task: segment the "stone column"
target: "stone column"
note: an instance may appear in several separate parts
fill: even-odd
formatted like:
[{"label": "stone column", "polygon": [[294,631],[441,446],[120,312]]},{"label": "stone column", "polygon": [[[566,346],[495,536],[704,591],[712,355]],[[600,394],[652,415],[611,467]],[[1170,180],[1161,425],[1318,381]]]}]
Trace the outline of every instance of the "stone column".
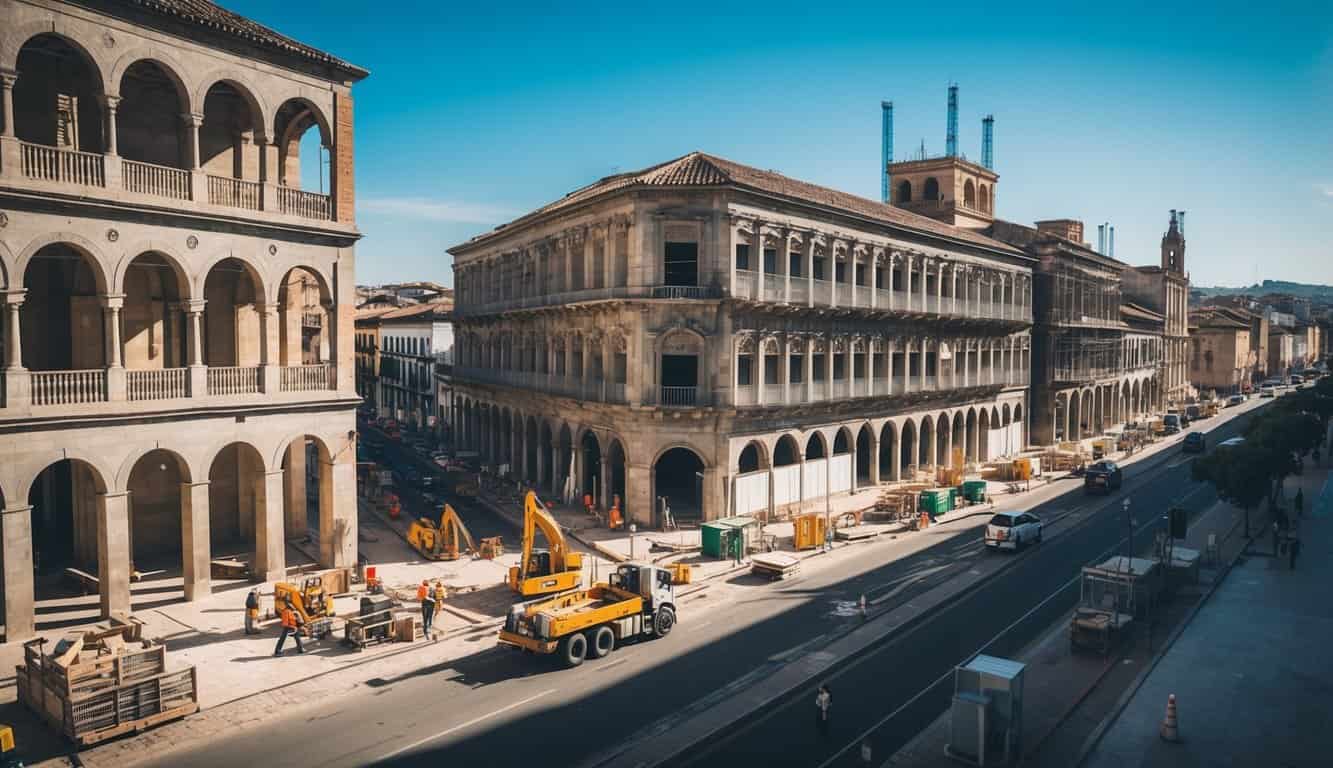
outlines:
[{"label": "stone column", "polygon": [[654,503],[651,490],[652,470],[651,466],[636,466],[628,463],[627,457],[625,495],[623,512],[627,523],[632,522],[641,527],[651,525],[654,517]]},{"label": "stone column", "polygon": [[869,266],[868,284],[869,304],[870,308],[877,308],[878,304],[877,293],[878,295],[878,261],[876,250],[872,246],[869,250],[868,256]]},{"label": "stone column", "polygon": [[30,405],[30,374],[22,364],[21,308],[26,296],[26,290],[18,289],[0,293],[0,300],[4,305],[5,358],[3,371],[4,383],[5,405],[9,410]]},{"label": "stone column", "polygon": [[[873,397],[875,393],[875,339],[866,339],[866,397]],[[875,293],[872,289],[870,295],[874,297]]]},{"label": "stone column", "polygon": [[0,138],[7,139],[15,139],[16,135],[14,122],[13,89],[17,81],[17,73],[8,71],[0,71],[0,120],[4,120],[0,132]]},{"label": "stone column", "polygon": [[766,385],[766,371],[765,340],[761,335],[757,340],[755,357],[757,370],[753,376],[755,383],[755,402],[762,406],[766,401],[765,393]]},{"label": "stone column", "polygon": [[898,255],[889,248],[886,252],[886,267],[888,271],[887,288],[888,286],[888,309],[893,310],[896,304],[894,292],[895,288],[894,269],[894,264],[898,259]]},{"label": "stone column", "polygon": [[927,350],[928,342],[926,338],[922,337],[918,342],[920,360],[919,369],[920,391],[926,391],[927,359]]},{"label": "stone column", "polygon": [[780,343],[779,347],[781,356],[781,361],[779,367],[779,372],[782,397],[782,403],[785,405],[791,404],[790,385],[791,351],[789,339],[784,338]]},{"label": "stone column", "polygon": [[106,155],[115,157],[118,153],[117,146],[117,110],[122,97],[111,95],[105,95],[103,99],[105,107],[106,134]]},{"label": "stone column", "polygon": [[920,260],[921,266],[920,272],[921,292],[921,304],[920,311],[924,313],[928,309],[927,294],[927,278],[929,263],[927,258],[923,255]]},{"label": "stone column", "polygon": [[884,341],[886,363],[886,395],[893,395],[894,369],[893,367],[896,342],[891,338]]},{"label": "stone column", "polygon": [[128,617],[130,613],[130,572],[131,562],[129,516],[129,492],[98,494],[97,527],[98,572],[100,588],[100,616],[105,619],[113,616]]},{"label": "stone column", "polygon": [[5,639],[10,644],[32,638],[35,633],[35,601],[31,522],[32,507],[25,505],[13,505],[0,510],[0,547],[3,551],[3,572]]},{"label": "stone column", "polygon": [[611,466],[609,458],[603,455],[600,460],[599,489],[599,504],[602,509],[610,509],[612,499]]},{"label": "stone column", "polygon": [[280,581],[286,578],[284,515],[282,510],[283,490],[283,471],[269,471],[256,475],[254,492],[255,502],[255,556],[253,570],[253,579],[258,582],[271,582]]},{"label": "stone column", "polygon": [[[281,335],[278,305],[270,302],[256,302],[255,307],[260,319],[260,342],[261,381],[262,393],[273,394],[280,391],[280,367],[283,363],[279,346]],[[290,323],[294,320],[296,339],[300,339],[301,307],[293,307],[288,310]],[[288,360],[288,364],[302,364],[299,359],[293,363]],[[297,315],[293,319],[290,315]]]},{"label": "stone column", "polygon": [[194,299],[184,302],[189,324],[189,330],[187,340],[187,353],[190,387],[189,395],[196,398],[207,396],[207,370],[202,357],[202,317],[206,301],[201,299]]},{"label": "stone column", "polygon": [[815,233],[811,231],[805,234],[803,258],[805,262],[805,279],[807,283],[807,306],[813,307],[815,299],[814,274],[814,262],[815,244],[814,239]]},{"label": "stone column", "polygon": [[791,300],[790,246],[790,237],[791,233],[789,229],[784,228],[779,231],[778,249],[775,258],[777,262],[776,266],[779,274],[783,276],[783,285],[782,300],[784,304],[789,304]]},{"label": "stone column", "polygon": [[[839,303],[838,300],[839,289],[838,291],[837,269],[836,240],[832,237],[828,237],[827,242],[828,260],[830,273],[827,277],[830,287],[830,307],[837,307]],[[829,351],[830,357],[832,353],[832,347],[830,343]]]},{"label": "stone column", "polygon": [[307,453],[305,437],[291,441],[286,450],[286,469],[284,473],[283,501],[286,530],[294,536],[305,535],[308,525],[307,504]]},{"label": "stone column", "polygon": [[181,119],[185,125],[186,143],[186,165],[191,174],[192,200],[200,202],[207,202],[207,192],[206,176],[201,168],[199,130],[202,125],[204,117],[198,113],[181,114]]},{"label": "stone column", "polygon": [[826,375],[825,381],[826,399],[832,401],[835,397],[835,392],[833,375],[834,369],[835,342],[834,338],[830,336],[827,340],[825,361]]},{"label": "stone column", "polygon": [[337,454],[347,459],[330,464],[322,463],[319,477],[320,493],[320,564],[327,568],[351,567],[357,565],[358,513],[355,492],[356,484],[355,453],[349,450]]},{"label": "stone column", "polygon": [[803,356],[803,363],[804,371],[803,376],[804,402],[808,403],[813,401],[814,397],[813,370],[814,342],[814,338],[807,338],[805,342],[805,352]]},{"label": "stone column", "polygon": [[180,488],[180,502],[185,600],[191,601],[211,595],[209,482],[196,483],[181,483]]}]

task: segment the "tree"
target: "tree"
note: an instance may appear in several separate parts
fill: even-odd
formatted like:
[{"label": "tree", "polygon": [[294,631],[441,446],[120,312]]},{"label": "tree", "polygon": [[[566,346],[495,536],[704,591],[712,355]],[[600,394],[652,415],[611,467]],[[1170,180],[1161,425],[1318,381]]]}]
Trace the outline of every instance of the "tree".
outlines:
[{"label": "tree", "polygon": [[1245,535],[1249,535],[1249,513],[1269,494],[1271,457],[1267,449],[1247,441],[1237,446],[1219,447],[1209,454],[1194,461],[1191,468],[1193,479],[1211,484],[1217,491],[1219,498],[1245,510]]}]

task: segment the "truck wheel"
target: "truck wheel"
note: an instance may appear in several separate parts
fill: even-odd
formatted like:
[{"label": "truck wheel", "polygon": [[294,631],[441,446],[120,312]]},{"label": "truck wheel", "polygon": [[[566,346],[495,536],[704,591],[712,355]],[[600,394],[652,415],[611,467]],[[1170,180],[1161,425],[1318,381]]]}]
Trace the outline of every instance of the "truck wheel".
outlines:
[{"label": "truck wheel", "polygon": [[663,606],[655,615],[653,621],[653,629],[655,637],[663,637],[669,634],[675,623],[675,614],[673,609]]},{"label": "truck wheel", "polygon": [[588,645],[590,658],[599,659],[609,655],[615,648],[615,634],[609,626],[603,625],[588,632]]},{"label": "truck wheel", "polygon": [[588,647],[587,637],[582,633],[578,633],[567,636],[561,640],[559,649],[561,659],[566,667],[572,668],[581,665],[585,658]]}]

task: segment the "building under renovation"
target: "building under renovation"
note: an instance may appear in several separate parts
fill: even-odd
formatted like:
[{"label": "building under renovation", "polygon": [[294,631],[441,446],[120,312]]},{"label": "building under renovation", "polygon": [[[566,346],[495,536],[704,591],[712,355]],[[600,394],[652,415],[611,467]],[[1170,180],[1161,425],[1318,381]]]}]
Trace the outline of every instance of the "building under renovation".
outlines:
[{"label": "building under renovation", "polygon": [[[354,214],[351,86],[367,72],[202,0],[110,3],[0,2],[0,96],[0,284],[4,398],[0,399],[0,493],[5,641],[25,639],[48,623],[127,613],[142,599],[157,601],[177,595],[189,600],[210,592],[210,559],[224,555],[248,561],[257,581],[286,577],[286,538],[319,529],[318,558],[331,567],[356,563],[355,439],[352,340]],[[85,605],[67,591],[70,576],[100,593]],[[320,175],[318,189],[302,189],[304,168]],[[157,574],[131,588],[130,573]]]},{"label": "building under renovation", "polygon": [[[459,440],[500,469],[553,494],[591,493],[603,504],[618,495],[631,521],[657,523],[665,500],[676,519],[708,519],[760,512],[781,513],[824,503],[824,496],[965,461],[1000,456],[1025,446],[1033,260],[1025,252],[973,229],[698,152],[643,170],[607,177],[453,249],[457,303],[455,398]],[[951,194],[997,178],[989,170],[957,157],[940,159],[941,177],[923,176]],[[989,224],[989,209],[970,213]],[[934,212],[952,210],[942,199]]]}]

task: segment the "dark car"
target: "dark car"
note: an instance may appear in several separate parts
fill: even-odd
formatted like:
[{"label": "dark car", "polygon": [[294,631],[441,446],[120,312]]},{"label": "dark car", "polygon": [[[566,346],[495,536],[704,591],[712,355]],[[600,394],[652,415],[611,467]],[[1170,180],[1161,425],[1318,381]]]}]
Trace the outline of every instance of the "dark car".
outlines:
[{"label": "dark car", "polygon": [[1203,411],[1199,405],[1188,405],[1185,412],[1188,421],[1197,421],[1203,419],[1204,417]]},{"label": "dark car", "polygon": [[1165,434],[1170,435],[1177,434],[1180,430],[1182,425],[1181,420],[1176,414],[1168,414],[1163,417],[1163,425]]},{"label": "dark car", "polygon": [[1123,477],[1121,468],[1112,461],[1103,460],[1088,466],[1084,474],[1085,486],[1085,492],[1091,492],[1098,491],[1108,493],[1121,487]]},{"label": "dark car", "polygon": [[1185,453],[1204,453],[1206,450],[1206,440],[1203,433],[1195,431],[1187,434],[1183,440],[1182,449]]}]

